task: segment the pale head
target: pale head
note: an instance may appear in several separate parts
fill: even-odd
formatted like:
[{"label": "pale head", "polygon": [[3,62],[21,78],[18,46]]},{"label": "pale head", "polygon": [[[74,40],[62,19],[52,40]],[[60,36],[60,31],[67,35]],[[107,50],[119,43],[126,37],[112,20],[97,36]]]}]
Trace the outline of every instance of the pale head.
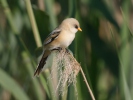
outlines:
[{"label": "pale head", "polygon": [[78,31],[82,31],[80,27],[79,23],[76,19],[72,18],[68,18],[64,20],[63,20],[60,26],[60,28],[62,28],[71,32],[72,33],[76,33]]}]

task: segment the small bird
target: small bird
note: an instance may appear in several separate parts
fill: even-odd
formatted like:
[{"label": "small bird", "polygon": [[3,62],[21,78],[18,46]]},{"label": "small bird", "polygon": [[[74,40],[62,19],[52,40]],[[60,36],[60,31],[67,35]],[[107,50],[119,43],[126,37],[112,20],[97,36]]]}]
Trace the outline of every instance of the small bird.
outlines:
[{"label": "small bird", "polygon": [[61,24],[51,32],[44,42],[43,47],[43,54],[41,59],[38,65],[36,70],[35,71],[34,76],[39,75],[43,68],[46,63],[46,61],[52,50],[58,49],[57,50],[61,48],[66,48],[71,44],[75,37],[75,33],[78,31],[82,31],[82,29],[80,27],[79,23],[76,19],[72,18],[68,18],[64,20],[63,20]]}]

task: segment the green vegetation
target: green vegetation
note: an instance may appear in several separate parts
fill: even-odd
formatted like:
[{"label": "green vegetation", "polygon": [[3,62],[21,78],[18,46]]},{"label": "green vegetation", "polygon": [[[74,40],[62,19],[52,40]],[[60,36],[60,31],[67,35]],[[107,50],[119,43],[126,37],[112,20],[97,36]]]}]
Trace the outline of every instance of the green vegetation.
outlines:
[{"label": "green vegetation", "polygon": [[[73,17],[77,19],[80,23],[81,29],[82,27],[82,32],[78,32],[75,39],[69,48],[72,52],[77,61],[79,62],[84,72],[91,89],[96,99],[97,100],[133,100],[133,81],[132,77],[133,69],[133,62],[132,64],[133,56],[133,21],[133,15],[132,10],[133,4],[131,0],[89,0],[0,0],[0,100],[78,100],[92,100],[91,96],[88,90],[82,75],[81,72],[78,73],[76,82],[76,86],[72,84],[68,87],[63,87],[66,89],[67,93],[63,95],[59,95],[55,96],[54,93],[56,88],[58,76],[54,78],[50,77],[51,73],[50,74],[51,70],[46,69],[41,73],[39,77],[33,77],[34,71],[37,65],[38,49],[42,45],[43,41],[54,28],[64,19],[68,17]],[[49,64],[53,60],[49,59]],[[55,73],[57,69],[51,69],[55,70]]]}]

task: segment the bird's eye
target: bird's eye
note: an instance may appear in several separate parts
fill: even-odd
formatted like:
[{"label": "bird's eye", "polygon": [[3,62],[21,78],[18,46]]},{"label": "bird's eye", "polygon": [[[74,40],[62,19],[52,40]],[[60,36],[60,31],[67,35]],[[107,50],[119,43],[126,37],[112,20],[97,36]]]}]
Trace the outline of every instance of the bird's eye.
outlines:
[{"label": "bird's eye", "polygon": [[78,29],[78,27],[79,26],[75,25],[75,28]]}]

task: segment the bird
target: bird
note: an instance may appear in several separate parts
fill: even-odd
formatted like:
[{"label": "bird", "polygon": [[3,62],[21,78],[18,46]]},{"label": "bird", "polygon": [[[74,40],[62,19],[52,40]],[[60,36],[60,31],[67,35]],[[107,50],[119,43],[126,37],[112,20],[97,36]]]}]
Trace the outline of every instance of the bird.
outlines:
[{"label": "bird", "polygon": [[79,20],[77,20],[74,18],[67,18],[63,20],[59,26],[52,31],[44,41],[43,46],[43,51],[41,59],[37,66],[37,67],[34,73],[34,76],[39,75],[43,68],[46,63],[46,61],[52,50],[57,50],[61,48],[66,48],[71,44],[75,37],[76,32],[78,31],[82,31],[81,27],[80,29],[80,25],[78,21]]}]

